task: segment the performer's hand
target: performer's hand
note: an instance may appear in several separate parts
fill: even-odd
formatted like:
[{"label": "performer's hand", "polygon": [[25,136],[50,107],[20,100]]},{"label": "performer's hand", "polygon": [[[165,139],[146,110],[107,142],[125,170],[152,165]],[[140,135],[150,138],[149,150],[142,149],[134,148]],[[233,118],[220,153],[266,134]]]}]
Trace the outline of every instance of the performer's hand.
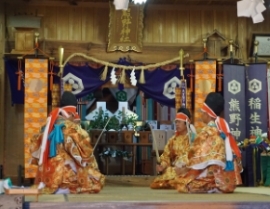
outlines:
[{"label": "performer's hand", "polygon": [[157,163],[156,168],[157,173],[162,173],[165,169],[162,165],[158,164]]}]

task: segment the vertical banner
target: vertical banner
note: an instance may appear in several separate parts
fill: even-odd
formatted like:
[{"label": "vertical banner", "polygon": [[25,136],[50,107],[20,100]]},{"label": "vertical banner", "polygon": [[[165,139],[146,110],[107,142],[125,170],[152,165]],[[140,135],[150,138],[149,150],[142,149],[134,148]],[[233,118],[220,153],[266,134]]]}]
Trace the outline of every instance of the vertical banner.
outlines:
[{"label": "vertical banner", "polygon": [[224,119],[228,122],[231,132],[234,136],[237,141],[243,141],[246,136],[246,113],[245,90],[245,66],[237,65],[224,64],[223,69],[223,94],[225,102],[224,109]]},{"label": "vertical banner", "polygon": [[246,137],[253,135],[260,135],[263,133],[267,133],[268,129],[267,116],[268,107],[267,102],[267,63],[259,63],[257,64],[249,64],[246,68],[246,78],[247,76],[246,85],[246,129],[247,127],[246,133]]},{"label": "vertical banner", "polygon": [[268,100],[268,139],[270,136],[270,66],[268,62],[267,77],[267,84]]},{"label": "vertical banner", "polygon": [[195,64],[195,99],[194,104],[195,102],[194,111],[194,124],[196,128],[196,130],[200,131],[202,127],[206,126],[205,125],[202,121],[201,116],[201,108],[208,93],[213,92],[215,92],[216,82],[216,61],[212,60],[206,60],[204,61],[196,61]]},{"label": "vertical banner", "polygon": [[33,135],[39,133],[41,126],[45,125],[47,117],[47,113],[48,75],[48,60],[42,59],[25,59],[25,93],[24,116],[24,141],[25,147],[24,145],[25,161],[25,178],[35,178],[37,166],[31,165],[31,155],[29,151],[29,147],[31,142],[30,140]]},{"label": "vertical banner", "polygon": [[187,108],[187,85],[186,80],[181,80],[181,86],[180,84],[181,92],[181,106]]}]

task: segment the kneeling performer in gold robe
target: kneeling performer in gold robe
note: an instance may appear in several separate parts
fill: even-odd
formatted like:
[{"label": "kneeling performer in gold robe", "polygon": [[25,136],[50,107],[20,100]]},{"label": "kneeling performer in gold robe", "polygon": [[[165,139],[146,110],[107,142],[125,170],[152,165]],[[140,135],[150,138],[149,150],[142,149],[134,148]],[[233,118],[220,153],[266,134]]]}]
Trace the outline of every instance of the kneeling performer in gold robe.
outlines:
[{"label": "kneeling performer in gold robe", "polygon": [[51,194],[76,193],[98,193],[102,189],[105,180],[104,175],[100,173],[96,160],[93,154],[93,149],[90,143],[91,141],[88,133],[80,127],[80,118],[76,111],[77,99],[71,92],[64,92],[61,101],[61,108],[57,108],[53,110],[47,120],[46,124],[38,135],[32,137],[30,151],[33,157],[32,163],[36,163],[38,165],[38,169],[35,180],[35,187],[42,189],[43,193]]},{"label": "kneeling performer in gold robe", "polygon": [[189,110],[185,108],[180,108],[176,116],[175,121],[176,131],[174,137],[170,138],[165,147],[163,153],[160,157],[160,164],[156,165],[156,169],[159,174],[149,186],[153,189],[165,189],[174,188],[174,186],[170,184],[170,181],[174,179],[176,175],[175,169],[178,167],[182,168],[187,164],[188,160],[188,156],[187,156],[191,143],[195,136],[196,132],[194,126],[190,124],[190,118],[191,116]]}]

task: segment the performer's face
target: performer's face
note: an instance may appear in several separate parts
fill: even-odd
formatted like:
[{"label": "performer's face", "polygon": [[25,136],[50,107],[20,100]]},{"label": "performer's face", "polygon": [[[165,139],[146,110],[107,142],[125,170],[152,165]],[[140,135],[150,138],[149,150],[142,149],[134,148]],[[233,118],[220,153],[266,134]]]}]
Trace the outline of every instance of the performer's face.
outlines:
[{"label": "performer's face", "polygon": [[187,131],[186,124],[185,122],[180,120],[176,120],[175,123],[176,127],[176,131],[180,133],[184,133],[183,134]]},{"label": "performer's face", "polygon": [[201,112],[201,115],[203,123],[208,124],[211,118],[210,117],[206,112]]}]

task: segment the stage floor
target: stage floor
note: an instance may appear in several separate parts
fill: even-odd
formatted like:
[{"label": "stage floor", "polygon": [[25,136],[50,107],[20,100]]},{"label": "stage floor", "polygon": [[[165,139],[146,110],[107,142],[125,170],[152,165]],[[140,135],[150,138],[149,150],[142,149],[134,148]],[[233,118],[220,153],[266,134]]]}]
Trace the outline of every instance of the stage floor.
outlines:
[{"label": "stage floor", "polygon": [[173,189],[167,190],[153,190],[148,187],[154,178],[154,176],[139,176],[135,177],[123,176],[106,176],[106,184],[99,194],[75,194],[39,195],[37,203],[35,196],[25,196],[23,207],[23,209],[45,209],[49,208],[62,209],[68,209],[87,208],[91,209],[96,208],[127,209],[178,209],[178,208],[185,209],[270,209],[270,187],[237,187],[234,193],[228,194],[182,194]]},{"label": "stage floor", "polygon": [[65,195],[40,195],[38,202],[35,202],[35,196],[26,196],[25,198],[24,209],[48,209],[52,208],[59,209],[64,209],[87,208],[92,209],[96,208],[125,209],[204,209],[270,209],[270,188],[264,187],[240,187],[236,189],[235,193],[229,194],[181,194],[174,190],[153,190],[147,187],[137,186],[114,186],[108,185],[98,194],[79,194],[75,195],[71,194]]},{"label": "stage floor", "polygon": [[[168,202],[172,203],[173,202],[226,202],[268,202],[270,207],[270,187],[240,187],[236,188],[235,192],[230,194],[183,194],[179,193],[175,190],[153,190],[147,187],[135,186],[105,186],[101,192],[97,194],[72,194],[64,195],[60,194],[56,195],[40,195],[37,202],[59,202],[115,202]],[[35,196],[26,196],[25,199],[26,202],[35,202]]]}]

